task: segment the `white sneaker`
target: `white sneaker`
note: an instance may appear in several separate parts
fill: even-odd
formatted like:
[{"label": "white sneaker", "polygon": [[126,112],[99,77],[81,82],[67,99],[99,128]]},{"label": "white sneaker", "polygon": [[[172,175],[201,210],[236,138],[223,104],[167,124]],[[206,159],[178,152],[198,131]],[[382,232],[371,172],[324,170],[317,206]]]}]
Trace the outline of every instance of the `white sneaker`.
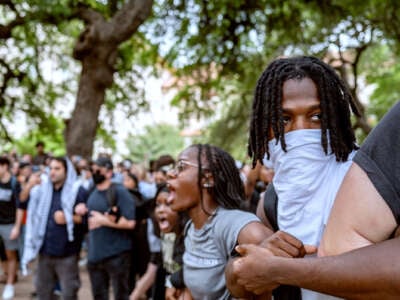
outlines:
[{"label": "white sneaker", "polygon": [[3,291],[2,298],[4,300],[8,300],[13,299],[15,294],[14,287],[14,286],[10,284],[6,284]]}]

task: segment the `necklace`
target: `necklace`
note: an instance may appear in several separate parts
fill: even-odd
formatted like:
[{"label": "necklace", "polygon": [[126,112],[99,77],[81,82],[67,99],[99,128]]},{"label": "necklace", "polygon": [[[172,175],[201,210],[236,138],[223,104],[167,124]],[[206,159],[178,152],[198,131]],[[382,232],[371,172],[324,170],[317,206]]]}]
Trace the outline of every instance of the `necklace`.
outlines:
[{"label": "necklace", "polygon": [[206,223],[210,223],[215,216],[216,216],[218,208],[220,207],[218,205],[208,217]]}]

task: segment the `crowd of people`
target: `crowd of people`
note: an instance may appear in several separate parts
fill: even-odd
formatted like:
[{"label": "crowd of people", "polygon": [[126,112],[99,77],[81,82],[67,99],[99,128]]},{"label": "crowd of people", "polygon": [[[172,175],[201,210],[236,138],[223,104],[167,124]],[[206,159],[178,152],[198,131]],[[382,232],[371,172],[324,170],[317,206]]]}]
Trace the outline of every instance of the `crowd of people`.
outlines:
[{"label": "crowd of people", "polygon": [[[3,299],[11,299],[15,293],[14,287],[18,273],[34,272],[34,295],[39,299],[53,299],[55,293],[61,295],[63,299],[76,299],[80,287],[79,264],[86,263],[94,299],[108,299],[111,289],[115,299],[173,299],[180,296],[186,299],[192,298],[183,278],[184,230],[188,220],[192,220],[189,206],[174,210],[170,198],[173,193],[171,180],[182,172],[188,162],[181,159],[177,160],[170,155],[162,155],[152,163],[152,170],[126,158],[115,166],[110,155],[101,155],[93,160],[80,157],[56,157],[44,152],[44,142],[37,142],[37,156],[6,153],[0,157],[0,167],[1,191],[8,189],[9,197],[3,196],[1,204],[8,205],[1,210],[9,216],[3,218],[8,228],[2,235],[4,253],[2,257],[4,277]],[[230,164],[223,180],[217,181],[217,187],[223,182],[227,186],[217,189],[225,194],[213,196],[212,205],[202,212],[203,218],[211,220],[207,210],[213,209],[216,216],[216,209],[220,204],[221,215],[226,203],[218,204],[217,199],[232,197],[233,204],[228,204],[228,208],[235,207],[246,216],[247,222],[256,221],[254,201],[270,178],[267,168],[262,173],[258,167],[256,179],[249,167],[231,158],[229,154],[216,147],[206,145],[202,152],[215,152]],[[204,201],[211,202],[210,193],[215,184],[206,182],[203,200],[197,205],[202,206]],[[223,272],[229,253],[225,253],[223,262],[219,264],[219,277]],[[232,186],[232,170],[237,172],[236,183]],[[264,178],[261,187],[256,187],[254,180]],[[215,170],[219,170],[218,163],[209,161],[207,165],[215,165]],[[237,188],[237,194],[226,193],[233,187]],[[226,249],[231,248],[237,243],[235,237]],[[222,279],[217,291],[225,286]],[[232,229],[235,235],[239,234],[239,229]],[[244,235],[243,242],[252,241]],[[258,222],[261,230],[268,230]],[[250,196],[245,196],[245,187]],[[223,242],[227,237],[219,237]],[[229,292],[224,287],[223,294]],[[222,217],[226,221],[230,218]]]},{"label": "crowd of people", "polygon": [[93,299],[108,299],[112,291],[114,299],[255,299],[395,299],[400,295],[400,268],[396,255],[399,250],[400,198],[400,157],[400,104],[395,105],[359,148],[350,118],[359,114],[348,88],[330,66],[315,57],[276,58],[262,73],[256,85],[250,120],[248,154],[252,161],[251,166],[235,161],[229,153],[213,145],[197,144],[186,147],[176,158],[166,154],[159,157],[149,168],[126,159],[116,165],[110,155],[100,155],[94,159],[79,157],[54,157],[45,152],[44,142],[37,142],[37,156],[4,153],[0,158],[0,214],[1,256],[4,274],[3,299],[13,299],[18,273],[33,272],[35,291],[39,299],[52,299],[58,289],[64,299],[76,299],[80,287],[79,264],[85,257]]}]

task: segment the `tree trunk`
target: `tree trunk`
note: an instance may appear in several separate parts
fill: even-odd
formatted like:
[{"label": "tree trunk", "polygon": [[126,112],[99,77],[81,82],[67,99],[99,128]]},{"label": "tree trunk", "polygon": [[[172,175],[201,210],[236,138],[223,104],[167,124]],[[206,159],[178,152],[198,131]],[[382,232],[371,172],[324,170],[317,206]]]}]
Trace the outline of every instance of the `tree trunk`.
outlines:
[{"label": "tree trunk", "polygon": [[79,155],[90,158],[92,155],[94,142],[98,125],[98,118],[101,107],[105,100],[105,95],[106,89],[112,85],[113,81],[114,66],[116,61],[118,46],[123,42],[130,38],[137,30],[140,25],[148,18],[151,12],[153,0],[129,0],[115,14],[111,20],[107,20],[99,13],[87,7],[80,7],[76,14],[86,23],[85,29],[81,34],[75,45],[73,56],[82,63],[82,67],[76,103],[71,117],[66,123],[65,140],[66,138],[67,155]]},{"label": "tree trunk", "polygon": [[66,133],[67,155],[78,155],[91,158],[93,150],[93,143],[95,139],[98,125],[98,116],[105,99],[105,92],[108,85],[100,78],[103,73],[103,79],[108,78],[108,81],[111,85],[113,78],[113,71],[101,61],[94,61],[91,56],[87,56],[83,62],[76,104],[70,120],[68,121]]}]

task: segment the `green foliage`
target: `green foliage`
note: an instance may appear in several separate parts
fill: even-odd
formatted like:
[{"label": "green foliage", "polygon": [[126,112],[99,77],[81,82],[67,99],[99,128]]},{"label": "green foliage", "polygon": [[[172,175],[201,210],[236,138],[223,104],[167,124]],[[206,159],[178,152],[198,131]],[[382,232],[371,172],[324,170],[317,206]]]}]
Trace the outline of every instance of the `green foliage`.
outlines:
[{"label": "green foliage", "polygon": [[[180,108],[182,118],[188,115],[206,118],[221,112],[208,129],[206,136],[207,141],[218,145],[234,154],[237,158],[241,159],[246,156],[247,127],[252,93],[257,79],[267,64],[277,55],[314,55],[322,58],[330,51],[338,55],[359,53],[362,59],[364,55],[363,50],[376,45],[400,45],[399,26],[390,27],[388,22],[392,16],[394,25],[400,20],[398,3],[373,0],[365,1],[268,1],[187,1],[163,0],[155,9],[155,13],[160,16],[153,25],[152,35],[156,37],[168,36],[167,40],[153,38],[166,53],[165,58],[172,68],[172,73],[177,79],[174,87],[179,89],[171,104]],[[382,93],[381,88],[385,87],[384,78],[388,80],[387,87],[395,83],[393,74],[386,70],[379,80],[368,75],[368,83],[377,85],[376,93]],[[360,92],[351,80],[354,76],[366,71],[343,55],[341,60],[351,68],[347,80],[356,93]],[[391,97],[381,96],[384,111],[398,96],[393,92]],[[373,100],[371,104],[381,106]],[[381,98],[374,95],[375,99]]]},{"label": "green foliage", "polygon": [[167,124],[162,124],[149,125],[145,127],[143,133],[135,135],[131,134],[126,141],[126,145],[129,152],[129,158],[136,162],[143,162],[148,163],[149,160],[156,159],[161,155],[170,154],[175,158],[184,147],[184,140],[182,136],[179,135],[180,131],[174,126]]},{"label": "green foliage", "polygon": [[213,121],[207,129],[203,142],[207,142],[218,146],[224,149],[237,159],[243,161],[247,158],[247,139],[250,110],[251,104],[256,83],[256,80],[268,63],[262,57],[254,55],[252,60],[254,67],[250,67],[246,69],[246,73],[242,76],[236,75],[231,76],[225,79],[218,88],[218,96],[220,105],[219,114]]},{"label": "green foliage", "polygon": [[100,124],[97,129],[96,138],[97,136],[96,141],[98,144],[98,146],[104,149],[113,150],[113,152],[116,148],[116,142],[114,138],[115,133],[117,132],[114,130],[106,130],[102,124]]},{"label": "green foliage", "polygon": [[400,100],[400,90],[394,87],[400,86],[400,59],[389,45],[385,44],[381,44],[370,48],[366,54],[362,63],[362,69],[368,84],[374,86],[374,90],[370,97],[370,103],[368,107],[368,112],[376,117],[375,121],[380,120],[385,113],[397,102]]},{"label": "green foliage", "polygon": [[58,118],[52,115],[48,116],[46,124],[42,126],[37,126],[29,131],[27,134],[20,138],[15,140],[11,143],[9,142],[4,145],[1,150],[4,151],[9,151],[14,148],[18,154],[35,154],[35,145],[38,141],[42,141],[46,144],[45,150],[55,156],[65,155],[65,144],[63,136],[64,127],[64,123]]},{"label": "green foliage", "polygon": [[[113,121],[113,110],[122,110],[128,118],[148,108],[144,89],[148,75],[160,75],[160,70],[168,70],[175,80],[171,88],[176,88],[177,92],[171,104],[179,108],[182,124],[187,123],[190,117],[207,118],[214,122],[206,131],[206,141],[221,146],[239,159],[245,158],[249,109],[256,80],[270,60],[279,55],[312,54],[322,57],[327,50],[348,51],[365,44],[367,49],[362,55],[360,67],[356,70],[365,78],[367,83],[376,87],[367,111],[379,119],[388,108],[399,99],[399,93],[395,87],[399,86],[400,2],[373,0],[343,0],[329,1],[303,0],[291,1],[269,0],[232,0],[210,1],[188,0],[159,0],[155,3],[153,17],[141,27],[138,33],[119,47],[114,84],[107,92],[105,107],[111,119],[102,121],[98,130],[99,143],[115,149]],[[24,21],[12,29],[12,36],[0,44],[0,53],[4,54],[0,59],[0,127],[0,140],[11,140],[5,131],[4,121],[13,122],[16,112],[26,113],[29,128],[35,128],[22,144],[27,145],[36,138],[35,130],[46,136],[50,132],[45,128],[53,128],[54,133],[59,131],[53,115],[56,107],[64,106],[76,96],[79,66],[71,57],[73,45],[85,26],[74,14],[78,6],[90,7],[108,20],[125,1],[121,0],[59,0],[14,0],[15,9],[0,4],[0,24],[8,24],[18,16],[24,17]],[[163,139],[162,135],[157,139],[136,137],[132,155],[141,147],[137,141],[145,144],[137,154],[138,159],[155,157],[164,147],[153,141]],[[52,74],[50,79],[46,77],[49,61]],[[148,127],[144,136],[151,134]]]},{"label": "green foliage", "polygon": [[[126,1],[118,0],[103,1],[93,0],[64,0],[60,1],[41,0],[13,1],[14,7],[10,7],[0,4],[2,15],[0,22],[5,24],[14,20],[19,16],[24,18],[22,22],[13,28],[11,37],[7,38],[7,43],[0,43],[0,53],[7,53],[0,60],[0,125],[2,129],[0,133],[0,140],[7,141],[12,141],[5,124],[12,121],[17,111],[25,113],[29,128],[39,124],[39,128],[50,126],[52,122],[46,117],[58,107],[64,107],[76,97],[78,85],[79,71],[79,65],[71,56],[75,42],[84,27],[82,21],[76,18],[75,9],[79,6],[89,7],[101,14],[107,19],[112,16],[115,12]],[[118,107],[122,109],[128,117],[146,109],[147,105],[143,88],[145,79],[143,70],[149,66],[153,67],[158,60],[157,48],[147,41],[143,34],[139,34],[120,46],[116,69],[115,80],[111,89],[107,92],[105,107],[109,116],[113,116],[112,112]],[[113,141],[113,121],[111,117],[108,126],[103,126],[98,130],[100,142],[112,145],[115,149],[115,141]],[[12,77],[5,82],[5,74],[12,72]],[[68,117],[68,111],[63,111],[63,117]]]}]

